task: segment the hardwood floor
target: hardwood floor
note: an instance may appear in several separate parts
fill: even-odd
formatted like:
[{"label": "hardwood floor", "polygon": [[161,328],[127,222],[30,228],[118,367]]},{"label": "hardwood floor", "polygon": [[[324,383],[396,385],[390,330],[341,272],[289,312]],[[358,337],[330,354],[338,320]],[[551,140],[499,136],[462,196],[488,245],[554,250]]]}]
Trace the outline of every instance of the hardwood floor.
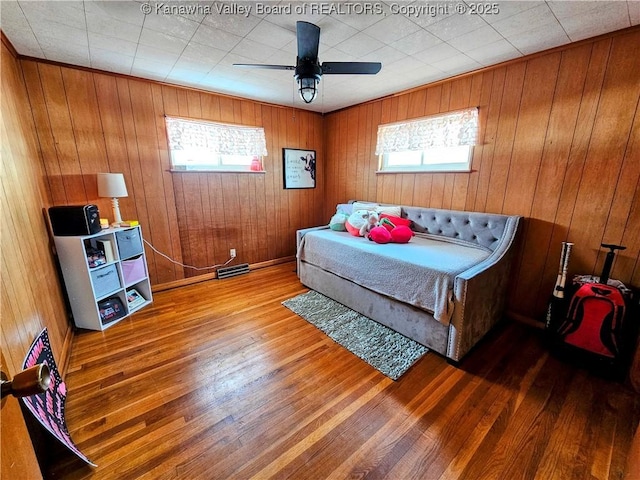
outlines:
[{"label": "hardwood floor", "polygon": [[428,354],[397,382],[386,378],[281,305],[281,301],[306,291],[296,279],[293,262],[225,280],[214,280],[155,294],[153,305],[104,332],[82,332],[75,336],[67,381],[68,388],[67,419],[73,440],[99,467],[92,469],[65,455],[51,467],[50,478],[134,479],[357,478],[423,479],[621,478],[634,430],[640,418],[640,399],[623,385],[600,379],[555,359],[545,351],[538,331],[514,323],[498,327],[457,369],[435,353]]}]

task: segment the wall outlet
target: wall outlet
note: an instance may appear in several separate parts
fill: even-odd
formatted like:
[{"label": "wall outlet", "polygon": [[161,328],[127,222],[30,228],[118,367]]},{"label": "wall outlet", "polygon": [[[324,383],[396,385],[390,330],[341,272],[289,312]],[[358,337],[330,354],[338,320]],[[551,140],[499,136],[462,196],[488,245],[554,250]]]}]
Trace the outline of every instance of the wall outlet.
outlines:
[{"label": "wall outlet", "polygon": [[234,248],[230,249],[230,254],[231,258],[235,258],[236,256],[236,250],[237,249]]}]

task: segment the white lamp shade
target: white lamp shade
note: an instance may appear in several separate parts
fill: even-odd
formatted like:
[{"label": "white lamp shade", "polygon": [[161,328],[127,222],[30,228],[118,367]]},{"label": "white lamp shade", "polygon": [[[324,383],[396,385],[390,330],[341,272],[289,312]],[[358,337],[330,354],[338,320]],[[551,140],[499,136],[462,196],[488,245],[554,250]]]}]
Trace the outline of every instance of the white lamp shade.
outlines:
[{"label": "white lamp shade", "polygon": [[127,197],[128,194],[123,174],[121,173],[98,173],[97,176],[98,196],[112,198]]}]

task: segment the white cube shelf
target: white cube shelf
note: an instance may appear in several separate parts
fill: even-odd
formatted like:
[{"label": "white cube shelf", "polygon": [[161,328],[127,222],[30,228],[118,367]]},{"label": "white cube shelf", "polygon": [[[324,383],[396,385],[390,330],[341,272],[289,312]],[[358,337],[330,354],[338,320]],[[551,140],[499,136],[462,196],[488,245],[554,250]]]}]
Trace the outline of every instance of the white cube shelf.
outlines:
[{"label": "white cube shelf", "polygon": [[[95,330],[104,330],[144,307],[152,302],[152,294],[140,226],[105,229],[96,234],[79,236],[55,236],[54,239],[75,324],[79,328]],[[114,305],[107,302],[115,298],[119,298],[123,308],[121,316],[102,320]],[[98,266],[90,266],[90,249],[109,250]]]}]

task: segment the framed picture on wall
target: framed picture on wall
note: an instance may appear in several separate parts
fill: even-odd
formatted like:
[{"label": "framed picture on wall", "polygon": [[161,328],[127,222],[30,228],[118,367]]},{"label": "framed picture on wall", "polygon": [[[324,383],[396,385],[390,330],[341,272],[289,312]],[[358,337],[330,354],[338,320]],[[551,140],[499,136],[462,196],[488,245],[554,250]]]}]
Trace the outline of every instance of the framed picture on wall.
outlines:
[{"label": "framed picture on wall", "polygon": [[284,189],[292,189],[315,188],[316,184],[316,150],[303,150],[283,148],[283,163],[284,185]]}]

